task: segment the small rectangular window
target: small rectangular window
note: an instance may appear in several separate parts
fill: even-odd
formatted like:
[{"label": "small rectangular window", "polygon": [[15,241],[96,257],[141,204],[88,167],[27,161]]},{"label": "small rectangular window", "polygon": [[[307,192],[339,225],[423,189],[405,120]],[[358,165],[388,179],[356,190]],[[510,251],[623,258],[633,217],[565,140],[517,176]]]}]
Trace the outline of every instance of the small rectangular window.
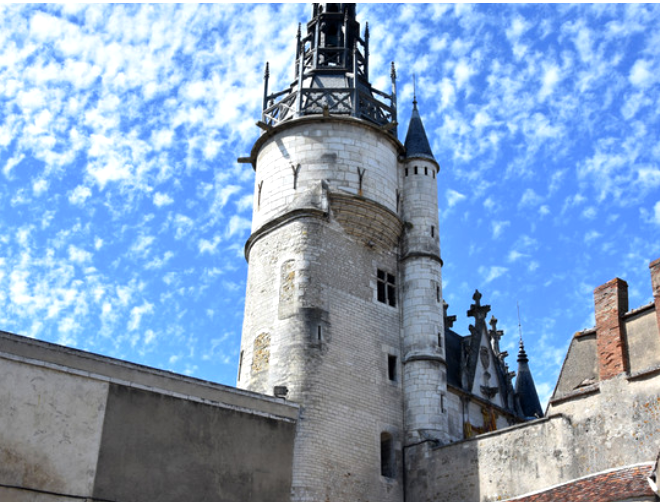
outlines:
[{"label": "small rectangular window", "polygon": [[428,169],[425,165],[424,170],[424,174],[427,175],[428,175]]},{"label": "small rectangular window", "polygon": [[391,381],[397,381],[397,357],[393,355],[388,355],[388,379]]},{"label": "small rectangular window", "polygon": [[407,168],[405,168],[405,176],[407,177],[409,174],[409,169]]},{"label": "small rectangular window", "polygon": [[440,333],[438,333],[438,347],[442,348],[442,334]]},{"label": "small rectangular window", "polygon": [[317,342],[321,342],[322,340],[322,326],[320,325],[318,325],[317,330]]},{"label": "small rectangular window", "polygon": [[394,461],[393,438],[391,434],[384,432],[381,435],[381,476],[389,478],[394,478]]},{"label": "small rectangular window", "polygon": [[434,237],[435,237],[435,227],[433,226],[431,226],[431,236]]},{"label": "small rectangular window", "polygon": [[381,270],[377,270],[377,300],[382,303],[385,303],[393,307],[396,307],[396,290],[395,277],[391,274],[385,272]]},{"label": "small rectangular window", "polygon": [[440,286],[436,286],[436,299],[438,303],[441,301],[441,295]]},{"label": "small rectangular window", "polygon": [[417,175],[418,173],[418,166],[414,166],[414,174]]}]

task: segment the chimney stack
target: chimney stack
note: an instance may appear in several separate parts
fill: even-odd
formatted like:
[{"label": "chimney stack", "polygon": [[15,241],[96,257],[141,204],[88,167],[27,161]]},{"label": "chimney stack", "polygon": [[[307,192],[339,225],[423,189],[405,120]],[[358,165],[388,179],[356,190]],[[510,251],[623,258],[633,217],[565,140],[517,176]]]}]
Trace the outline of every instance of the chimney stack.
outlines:
[{"label": "chimney stack", "polygon": [[[628,361],[622,317],[628,310],[628,284],[617,277],[594,290],[595,315],[596,323],[600,381],[610,379],[628,370]],[[656,296],[656,306],[660,299]],[[660,262],[658,268],[660,272]]]},{"label": "chimney stack", "polygon": [[656,316],[658,327],[660,333],[660,258],[659,258],[651,262],[649,266],[651,275],[652,286],[655,308]]}]

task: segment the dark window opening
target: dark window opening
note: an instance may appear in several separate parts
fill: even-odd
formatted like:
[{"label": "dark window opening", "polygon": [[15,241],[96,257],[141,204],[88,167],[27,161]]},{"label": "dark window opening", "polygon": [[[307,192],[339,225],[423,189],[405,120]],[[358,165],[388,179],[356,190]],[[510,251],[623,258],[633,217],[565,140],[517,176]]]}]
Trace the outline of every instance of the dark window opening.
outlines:
[{"label": "dark window opening", "polygon": [[321,342],[322,340],[322,327],[320,324],[317,328],[317,342]]},{"label": "dark window opening", "polygon": [[384,432],[381,435],[381,475],[388,478],[394,478],[394,470],[393,439],[391,434]]},{"label": "dark window opening", "polygon": [[388,355],[388,379],[391,381],[397,381],[397,357],[393,355]]},{"label": "dark window opening", "polygon": [[432,174],[433,179],[435,179],[435,169],[434,171],[433,169]]},{"label": "dark window opening", "polygon": [[418,166],[414,166],[414,174],[417,175],[418,173]]},{"label": "dark window opening", "polygon": [[440,286],[436,286],[436,298],[437,302],[440,302],[441,300],[441,295]]},{"label": "dark window opening", "polygon": [[425,165],[424,170],[424,174],[427,175],[428,175],[428,169]]},{"label": "dark window opening", "polygon": [[409,169],[407,168],[405,168],[405,176],[407,177],[409,174]]},{"label": "dark window opening", "polygon": [[435,237],[435,227],[433,226],[431,226],[431,236],[434,237]]},{"label": "dark window opening", "polygon": [[442,348],[442,334],[440,333],[438,333],[438,347]]},{"label": "dark window opening", "polygon": [[396,307],[396,291],[395,278],[394,276],[379,269],[377,272],[377,300],[382,303],[385,303],[393,307]]}]

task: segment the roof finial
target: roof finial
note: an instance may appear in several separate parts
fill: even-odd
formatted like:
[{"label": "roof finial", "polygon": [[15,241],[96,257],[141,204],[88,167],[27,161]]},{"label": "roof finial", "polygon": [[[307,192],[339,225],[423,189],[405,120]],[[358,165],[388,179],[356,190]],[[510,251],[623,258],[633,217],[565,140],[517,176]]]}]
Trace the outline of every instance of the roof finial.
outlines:
[{"label": "roof finial", "polygon": [[519,303],[517,302],[518,317],[519,325],[519,347],[518,362],[528,362],[528,357],[525,351],[524,346],[522,335],[522,331],[520,318],[520,314]]},{"label": "roof finial", "polygon": [[414,72],[413,75],[413,103],[415,111],[417,109],[416,90],[416,77]]}]

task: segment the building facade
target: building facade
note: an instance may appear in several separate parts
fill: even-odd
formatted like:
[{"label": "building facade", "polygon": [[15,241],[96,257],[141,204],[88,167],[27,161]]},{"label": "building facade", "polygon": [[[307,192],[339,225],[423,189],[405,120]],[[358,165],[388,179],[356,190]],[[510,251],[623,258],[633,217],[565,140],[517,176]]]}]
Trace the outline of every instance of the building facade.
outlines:
[{"label": "building facade", "polygon": [[[355,17],[355,4],[314,4],[304,37],[299,29],[296,41],[295,79],[287,89],[270,93],[266,66],[261,133],[246,161],[252,164],[256,174],[251,235],[244,250],[249,267],[237,387],[284,398],[302,406],[294,457],[292,500],[398,501],[403,499],[404,448],[425,443],[440,445],[524,421],[525,417],[499,345],[500,330],[485,328],[489,307],[480,304],[478,291],[470,314],[476,318],[472,333],[464,338],[445,327],[437,188],[440,166],[433,155],[416,100],[403,144],[397,139],[396,72],[392,63],[390,91],[382,92],[369,83],[369,31],[361,32]],[[536,415],[542,414],[533,382],[528,393],[536,398]]]},{"label": "building facade", "polygon": [[437,195],[440,167],[433,154],[416,100],[403,143],[398,138],[396,71],[391,69],[392,88],[385,93],[369,83],[369,31],[361,32],[353,4],[314,4],[305,35],[298,31],[294,81],[287,89],[270,93],[266,68],[261,133],[248,157],[241,159],[256,169],[252,231],[244,249],[249,265],[237,388],[232,388],[0,332],[0,500],[12,502],[127,502],[191,500],[249,502],[460,502],[586,500],[597,502],[638,502],[655,500],[660,430],[660,259],[650,265],[655,302],[629,311],[626,283],[618,278],[595,290],[596,327],[574,335],[545,418],[521,338],[516,376],[499,345],[503,334],[478,290],[467,314],[475,320],[466,334],[457,333],[442,294],[442,267]]}]

